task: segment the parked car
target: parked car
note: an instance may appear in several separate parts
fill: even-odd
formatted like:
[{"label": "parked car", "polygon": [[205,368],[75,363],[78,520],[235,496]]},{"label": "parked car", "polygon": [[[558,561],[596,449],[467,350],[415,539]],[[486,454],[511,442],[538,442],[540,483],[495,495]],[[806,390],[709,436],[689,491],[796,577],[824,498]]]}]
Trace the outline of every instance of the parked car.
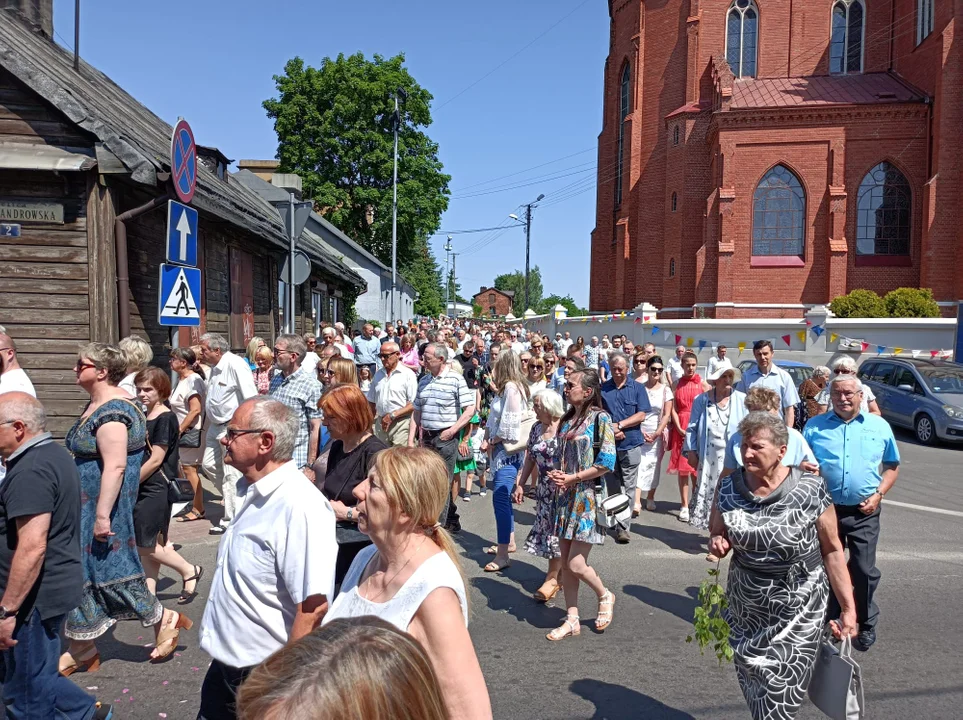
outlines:
[{"label": "parked car", "polygon": [[[798,389],[802,383],[813,375],[814,370],[813,366],[798,361],[779,359],[774,360],[776,366],[784,370],[791,376],[796,387]],[[745,360],[736,365],[739,371],[741,376],[747,369],[757,364],[755,360]]]},{"label": "parked car", "polygon": [[892,424],[912,429],[921,444],[933,444],[937,439],[958,442],[963,441],[963,364],[939,360],[881,358],[864,361],[857,374],[861,381],[872,388],[883,416]]}]

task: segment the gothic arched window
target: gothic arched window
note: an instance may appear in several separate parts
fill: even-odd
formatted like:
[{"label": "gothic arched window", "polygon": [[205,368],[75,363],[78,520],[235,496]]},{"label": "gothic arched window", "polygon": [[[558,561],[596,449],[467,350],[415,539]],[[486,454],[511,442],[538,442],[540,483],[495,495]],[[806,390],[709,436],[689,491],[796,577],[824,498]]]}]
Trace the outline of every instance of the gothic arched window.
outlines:
[{"label": "gothic arched window", "polygon": [[726,58],[735,77],[756,77],[758,33],[758,11],[753,0],[733,0],[727,15],[726,32]]},{"label": "gothic arched window", "polygon": [[832,11],[832,29],[830,51],[830,72],[837,74],[858,73],[862,72],[863,62],[863,39],[865,23],[865,13],[862,0],[835,0]]},{"label": "gothic arched window", "polygon": [[630,109],[630,83],[631,77],[629,65],[627,63],[623,69],[620,82],[620,102],[618,120],[618,148],[617,171],[615,193],[615,205],[620,206],[622,201],[623,189],[624,155],[624,131],[625,121]]},{"label": "gothic arched window", "polygon": [[856,245],[857,255],[910,255],[912,201],[910,185],[903,173],[889,162],[885,161],[878,164],[867,173],[860,185],[857,198],[857,222]]},{"label": "gothic arched window", "polygon": [[805,243],[804,223],[805,213],[805,196],[801,183],[795,174],[783,165],[777,165],[768,171],[757,186],[753,199],[752,256],[803,256]]}]

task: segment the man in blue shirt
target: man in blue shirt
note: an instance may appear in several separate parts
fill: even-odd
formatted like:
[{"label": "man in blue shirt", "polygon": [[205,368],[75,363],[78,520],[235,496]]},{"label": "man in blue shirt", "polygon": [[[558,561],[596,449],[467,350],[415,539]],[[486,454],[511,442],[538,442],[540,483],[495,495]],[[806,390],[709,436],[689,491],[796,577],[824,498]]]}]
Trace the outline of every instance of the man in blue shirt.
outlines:
[{"label": "man in blue shirt", "polygon": [[[838,375],[829,386],[832,411],[812,418],[807,423],[803,435],[812,448],[834,503],[840,538],[849,551],[848,567],[854,587],[859,633],[852,646],[864,651],[875,643],[879,611],[873,599],[882,574],[876,567],[876,550],[880,526],[881,500],[897,480],[900,458],[896,442],[889,424],[879,416],[861,412],[862,385],[854,375]],[[831,595],[828,618],[836,618],[841,610],[835,597]]]},{"label": "man in blue shirt", "polygon": [[[612,418],[617,450],[616,467],[611,477],[619,482],[623,491],[632,499],[635,494],[638,471],[642,456],[643,435],[640,427],[651,407],[644,385],[629,377],[630,359],[625,353],[613,351],[608,358],[612,379],[602,384],[600,390],[604,408]],[[615,533],[616,543],[627,544],[630,540],[627,524],[619,523]],[[609,483],[610,491],[618,492],[612,488],[613,483]],[[638,517],[638,511],[633,509],[633,516]]]},{"label": "man in blue shirt", "polygon": [[381,347],[381,342],[378,338],[374,336],[374,326],[367,322],[362,329],[362,335],[356,338],[354,344],[354,356],[355,364],[359,367],[368,367],[373,378],[377,369],[378,357]]},{"label": "man in blue shirt", "polygon": [[758,365],[749,368],[744,372],[741,379],[734,389],[747,393],[753,385],[761,385],[776,391],[780,396],[782,403],[781,407],[783,419],[788,427],[793,427],[795,416],[795,407],[800,401],[798,391],[792,378],[788,373],[775,365],[773,361],[774,351],[770,340],[762,340],[754,343],[752,351]]}]

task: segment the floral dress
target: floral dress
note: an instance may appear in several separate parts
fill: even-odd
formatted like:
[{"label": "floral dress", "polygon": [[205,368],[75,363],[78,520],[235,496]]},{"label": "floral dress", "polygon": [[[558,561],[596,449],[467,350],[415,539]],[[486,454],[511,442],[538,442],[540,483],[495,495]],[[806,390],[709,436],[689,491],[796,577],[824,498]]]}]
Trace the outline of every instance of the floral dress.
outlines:
[{"label": "floral dress", "polygon": [[[67,637],[76,640],[89,640],[99,637],[119,620],[139,619],[145,628],[158,623],[163,616],[163,607],[147,587],[143,568],[138,554],[133,521],[133,508],[138,496],[140,469],[146,443],[146,417],[130,400],[114,399],[103,404],[87,417],[79,419],[67,434],[65,442],[68,450],[73,454],[81,480],[81,555],[84,571],[83,595],[80,605],[67,615],[65,633]],[[100,494],[103,465],[96,442],[96,433],[101,426],[113,422],[123,423],[128,429],[127,463],[121,488],[110,515],[112,536],[103,543],[93,537],[97,502]]]},{"label": "floral dress", "polygon": [[[569,475],[598,466],[605,467],[610,472],[614,471],[616,458],[614,431],[611,418],[605,411],[595,410],[589,412],[580,424],[573,427],[571,419],[560,425],[558,433],[561,439],[560,456],[562,470]],[[604,543],[605,529],[596,527],[596,512],[595,479],[579,483],[559,491],[555,519],[555,535],[560,539],[599,544]],[[597,457],[593,456],[594,430],[597,417],[601,446]]]},{"label": "floral dress", "polygon": [[558,496],[557,488],[548,476],[548,471],[558,468],[560,443],[558,434],[548,439],[543,438],[544,426],[537,422],[533,427],[528,442],[528,452],[536,464],[538,475],[535,493],[536,508],[534,521],[525,543],[525,550],[535,556],[551,559],[561,557],[558,539],[555,533],[555,515]]}]

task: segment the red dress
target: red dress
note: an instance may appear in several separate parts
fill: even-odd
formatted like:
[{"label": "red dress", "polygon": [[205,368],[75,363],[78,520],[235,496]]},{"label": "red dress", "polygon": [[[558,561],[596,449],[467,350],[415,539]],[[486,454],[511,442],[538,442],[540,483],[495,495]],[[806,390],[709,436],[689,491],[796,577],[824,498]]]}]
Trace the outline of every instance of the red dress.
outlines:
[{"label": "red dress", "polygon": [[[701,376],[696,374],[691,378],[682,377],[679,381],[675,390],[674,402],[676,411],[679,417],[680,424],[683,429],[688,426],[692,407],[695,398],[703,392],[703,382]],[[697,472],[682,454],[685,436],[678,433],[674,426],[670,424],[669,431],[670,462],[668,472],[672,474],[693,475]]]}]

